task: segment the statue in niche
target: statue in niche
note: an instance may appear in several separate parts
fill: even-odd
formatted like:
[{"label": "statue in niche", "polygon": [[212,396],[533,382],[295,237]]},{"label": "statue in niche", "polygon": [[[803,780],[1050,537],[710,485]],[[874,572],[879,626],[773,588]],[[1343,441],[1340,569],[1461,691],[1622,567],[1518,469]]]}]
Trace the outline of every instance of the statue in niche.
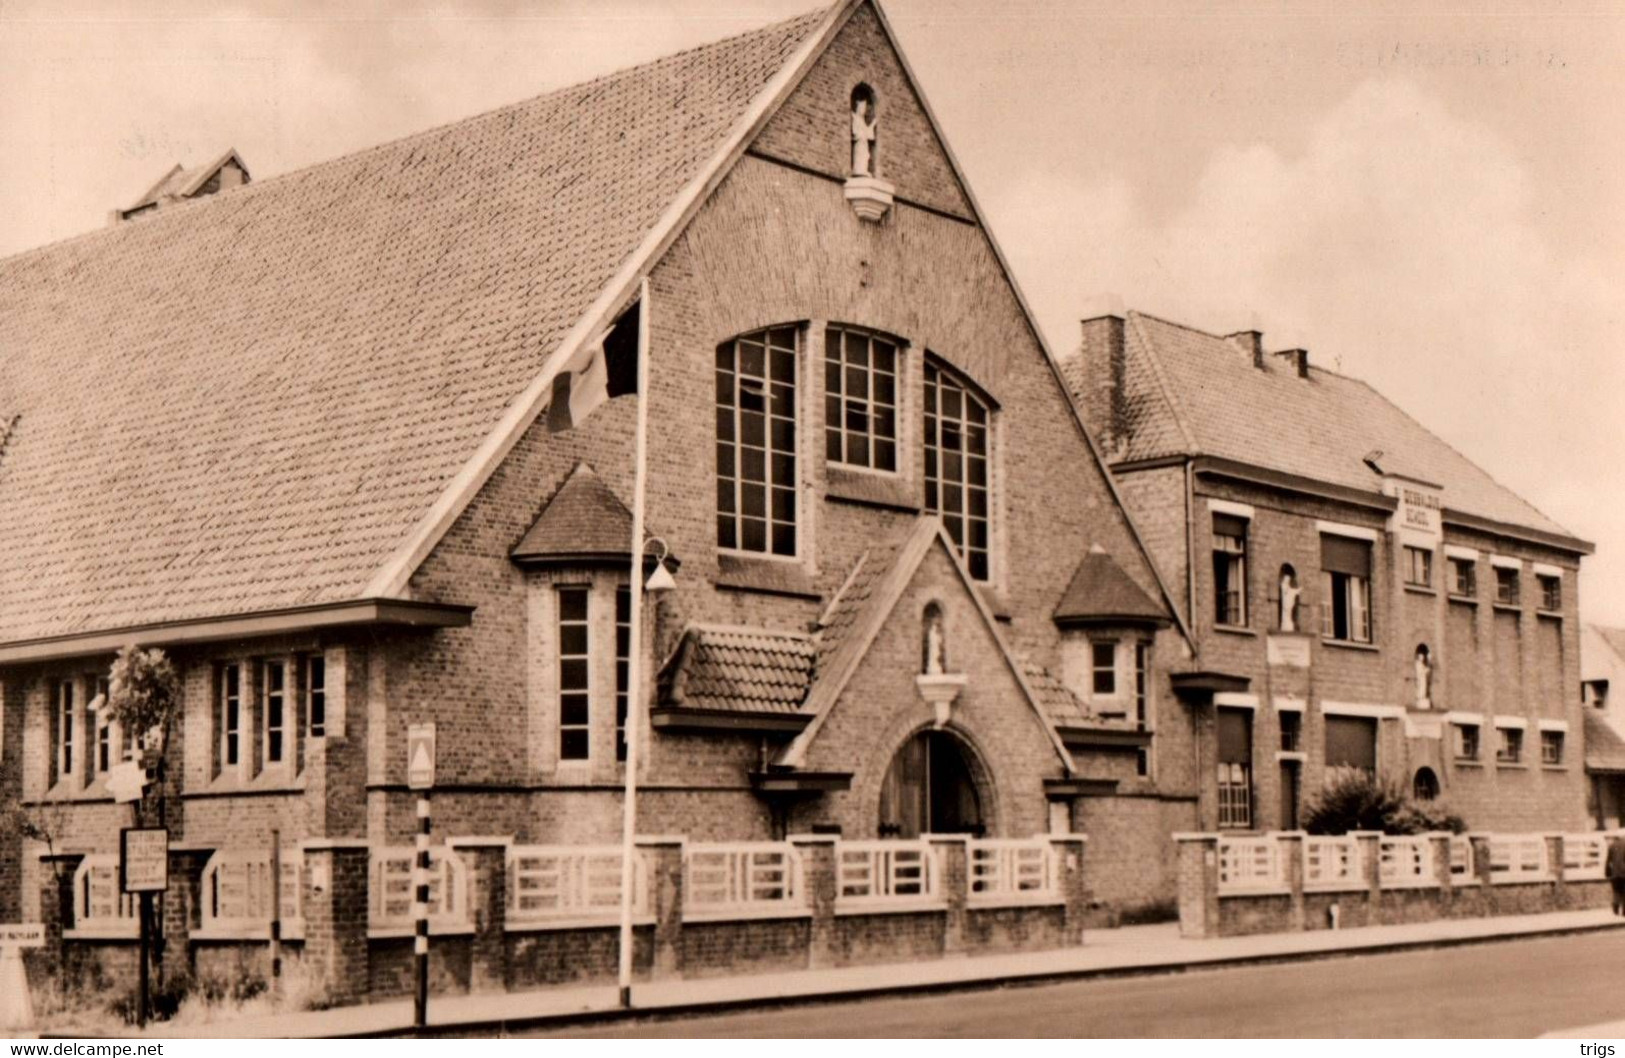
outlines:
[{"label": "statue in niche", "polygon": [[945,673],[944,648],[944,640],[941,610],[933,603],[926,610],[923,670],[925,674],[935,676]]},{"label": "statue in niche", "polygon": [[866,87],[861,86],[853,93],[852,126],[852,176],[873,176],[873,146],[877,137],[876,127],[878,123],[873,95]]},{"label": "statue in niche", "polygon": [[1295,572],[1291,566],[1282,566],[1280,585],[1280,604],[1279,627],[1282,632],[1298,632],[1297,607],[1303,590],[1298,586]]},{"label": "statue in niche", "polygon": [[1431,684],[1433,672],[1429,650],[1426,645],[1418,645],[1414,663],[1415,675],[1416,706],[1420,709],[1431,709]]}]

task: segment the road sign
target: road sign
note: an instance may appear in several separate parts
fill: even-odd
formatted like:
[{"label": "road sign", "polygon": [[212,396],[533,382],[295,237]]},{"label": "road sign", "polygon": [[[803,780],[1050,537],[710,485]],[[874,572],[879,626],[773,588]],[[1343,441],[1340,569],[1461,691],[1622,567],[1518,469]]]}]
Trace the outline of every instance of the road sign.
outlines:
[{"label": "road sign", "polygon": [[122,893],[162,892],[168,888],[168,828],[122,828],[121,834],[120,876]]},{"label": "road sign", "polygon": [[105,783],[106,787],[113,797],[115,803],[123,804],[140,800],[144,789],[148,782],[146,769],[136,761],[128,761],[117,765],[108,771]]},{"label": "road sign", "polygon": [[407,774],[409,789],[426,790],[434,786],[436,751],[436,732],[434,723],[409,725],[408,742],[408,761]]},{"label": "road sign", "polygon": [[44,927],[43,923],[0,923],[0,948],[25,947],[42,947],[45,940]]}]

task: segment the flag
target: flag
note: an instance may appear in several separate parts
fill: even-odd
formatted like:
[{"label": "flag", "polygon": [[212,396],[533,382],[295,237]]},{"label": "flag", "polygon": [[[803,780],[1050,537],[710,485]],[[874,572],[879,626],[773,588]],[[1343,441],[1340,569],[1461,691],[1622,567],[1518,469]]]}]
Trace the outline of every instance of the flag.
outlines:
[{"label": "flag", "polygon": [[635,303],[611,326],[582,347],[560,370],[554,379],[551,400],[548,411],[548,428],[554,432],[568,430],[580,424],[607,399],[636,392],[638,307]]}]

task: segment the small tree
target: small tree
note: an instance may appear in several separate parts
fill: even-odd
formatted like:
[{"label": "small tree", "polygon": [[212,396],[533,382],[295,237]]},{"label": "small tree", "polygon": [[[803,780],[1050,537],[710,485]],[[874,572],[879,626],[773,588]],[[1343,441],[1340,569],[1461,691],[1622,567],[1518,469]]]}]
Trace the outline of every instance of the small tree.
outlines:
[{"label": "small tree", "polygon": [[1304,828],[1309,834],[1338,835],[1360,830],[1399,835],[1439,831],[1464,832],[1465,822],[1440,801],[1420,801],[1408,796],[1398,783],[1383,782],[1364,769],[1340,766],[1329,770],[1326,785],[1318,794],[1311,797],[1305,807]]}]

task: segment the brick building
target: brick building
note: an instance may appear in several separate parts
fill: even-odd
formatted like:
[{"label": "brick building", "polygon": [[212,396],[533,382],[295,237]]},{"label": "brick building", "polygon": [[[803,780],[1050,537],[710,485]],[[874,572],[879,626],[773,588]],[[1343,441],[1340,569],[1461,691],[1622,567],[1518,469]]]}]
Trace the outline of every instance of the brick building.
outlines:
[{"label": "brick building", "polygon": [[1621,708],[1620,697],[1625,685],[1625,630],[1588,624],[1581,631],[1581,668],[1585,731],[1585,768],[1590,780],[1591,809],[1594,823],[1600,829],[1618,829],[1625,818],[1625,709]]},{"label": "brick building", "polygon": [[1139,313],[1091,318],[1063,370],[1195,638],[1198,657],[1170,678],[1195,722],[1201,767],[1200,814],[1202,829],[1294,829],[1306,794],[1319,788],[1329,764],[1366,768],[1426,797],[1443,795],[1474,829],[1519,831],[1582,827],[1586,812],[1577,604],[1578,563],[1592,548],[1534,509],[1362,382],[1313,365],[1302,348],[1268,353],[1258,331],[1218,337]]},{"label": "brick building", "polygon": [[[876,4],[852,2],[281,177],[238,183],[0,263],[0,670],[7,794],[56,820],[57,843],[6,848],[2,918],[51,887],[46,859],[69,860],[90,920],[127,807],[113,804],[104,779],[130,742],[95,710],[114,650],[129,642],[166,648],[184,676],[184,719],[171,737],[167,821],[196,899],[199,864],[281,840],[333,860],[321,883],[341,888],[357,869],[346,849],[407,845],[416,826],[405,761],[408,725],[438,725],[435,841],[476,834],[522,845],[613,843],[620,832],[625,722],[641,727],[639,831],[703,841],[768,840],[815,829],[874,839],[946,831],[1000,837],[1087,830],[1093,899],[1110,911],[1172,899],[1170,832],[1196,824],[1189,717],[1166,675],[1188,648],[1171,599],[1126,513]],[[549,428],[562,366],[596,339],[622,353],[646,329],[651,433],[646,524],[675,569],[677,586],[646,610],[643,688],[626,687],[635,397],[616,398],[568,431]],[[333,960],[359,959],[327,905],[304,916]]]}]

